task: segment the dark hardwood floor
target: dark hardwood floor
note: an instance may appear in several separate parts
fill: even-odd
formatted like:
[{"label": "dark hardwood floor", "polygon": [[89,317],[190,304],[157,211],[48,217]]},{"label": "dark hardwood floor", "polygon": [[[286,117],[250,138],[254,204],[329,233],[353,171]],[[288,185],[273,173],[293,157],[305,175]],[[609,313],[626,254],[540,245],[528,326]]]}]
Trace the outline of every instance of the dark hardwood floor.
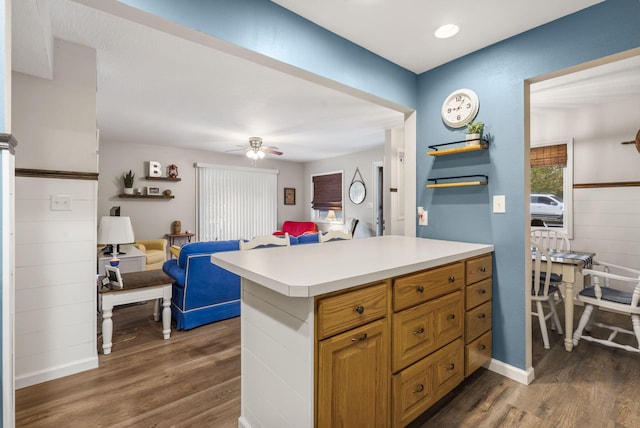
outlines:
[{"label": "dark hardwood floor", "polygon": [[[151,303],[118,308],[114,312],[114,343],[112,355],[99,354],[100,368],[16,391],[16,427],[236,427],[240,411],[240,319],[236,318],[200,327],[190,331],[173,331],[169,341],[161,340],[161,324],[153,322]],[[537,320],[533,320],[535,381],[526,386],[483,369],[479,370],[429,411],[411,424],[411,428],[430,427],[640,427],[640,400],[635,399],[640,386],[640,355],[581,341],[571,354],[564,350],[561,336],[551,331],[552,348],[548,351],[543,348]],[[616,315],[607,316],[630,326],[629,318]],[[582,308],[576,307],[577,319]]]}]

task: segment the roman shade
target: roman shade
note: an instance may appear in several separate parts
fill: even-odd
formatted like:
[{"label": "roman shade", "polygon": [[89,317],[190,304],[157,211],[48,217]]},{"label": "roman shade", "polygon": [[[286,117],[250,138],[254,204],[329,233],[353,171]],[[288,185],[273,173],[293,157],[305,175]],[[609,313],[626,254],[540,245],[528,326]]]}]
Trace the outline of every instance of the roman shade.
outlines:
[{"label": "roman shade", "polygon": [[532,148],[530,152],[530,166],[533,167],[558,166],[566,167],[567,163],[567,148],[566,144],[560,144],[558,145],[554,145]]},{"label": "roman shade", "polygon": [[313,195],[312,208],[318,210],[342,210],[342,200],[343,196],[342,181],[342,172],[312,176],[313,186]]}]

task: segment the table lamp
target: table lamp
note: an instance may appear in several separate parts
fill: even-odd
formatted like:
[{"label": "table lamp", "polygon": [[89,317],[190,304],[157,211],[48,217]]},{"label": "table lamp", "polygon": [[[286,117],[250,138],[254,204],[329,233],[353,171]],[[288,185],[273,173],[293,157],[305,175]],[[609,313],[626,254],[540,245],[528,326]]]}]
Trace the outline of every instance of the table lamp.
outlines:
[{"label": "table lamp", "polygon": [[334,210],[329,210],[326,219],[330,222],[332,222],[336,220],[336,215]]},{"label": "table lamp", "polygon": [[127,244],[135,242],[135,239],[131,222],[129,217],[111,216],[102,216],[98,229],[98,243],[112,245],[112,260],[117,260],[118,254],[125,254],[118,251],[118,246],[121,244]]}]

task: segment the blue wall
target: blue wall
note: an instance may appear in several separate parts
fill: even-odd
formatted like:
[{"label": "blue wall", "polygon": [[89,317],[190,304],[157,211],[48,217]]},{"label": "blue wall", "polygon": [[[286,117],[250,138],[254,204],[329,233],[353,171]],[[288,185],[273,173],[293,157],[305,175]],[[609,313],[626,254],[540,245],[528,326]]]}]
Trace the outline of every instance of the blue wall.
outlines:
[{"label": "blue wall", "polygon": [[[640,46],[640,2],[636,0],[609,0],[590,8],[478,51],[419,76],[417,135],[417,204],[429,211],[429,227],[418,226],[418,235],[423,237],[491,243],[495,245],[493,328],[493,353],[495,358],[525,370],[525,287],[523,283],[525,264],[525,235],[529,227],[524,215],[526,203],[524,196],[525,187],[524,80],[543,74]],[[445,97],[454,90],[462,87],[474,89],[480,98],[480,109],[476,119],[485,122],[485,134],[490,134],[490,150],[453,156],[435,157],[425,155],[429,145],[464,139],[464,135],[446,127],[440,117],[440,108]],[[427,177],[435,177],[486,173],[490,177],[488,186],[426,189]],[[492,195],[506,195],[506,214],[492,214]]]}]

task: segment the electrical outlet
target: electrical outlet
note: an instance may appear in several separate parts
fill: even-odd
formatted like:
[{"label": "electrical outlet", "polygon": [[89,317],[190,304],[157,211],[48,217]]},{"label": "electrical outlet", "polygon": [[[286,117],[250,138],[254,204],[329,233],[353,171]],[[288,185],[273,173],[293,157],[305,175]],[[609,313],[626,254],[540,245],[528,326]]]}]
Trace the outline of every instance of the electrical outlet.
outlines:
[{"label": "electrical outlet", "polygon": [[51,211],[72,211],[72,195],[51,195],[50,208]]},{"label": "electrical outlet", "polygon": [[493,213],[506,213],[506,199],[505,195],[494,195],[493,198]]}]

